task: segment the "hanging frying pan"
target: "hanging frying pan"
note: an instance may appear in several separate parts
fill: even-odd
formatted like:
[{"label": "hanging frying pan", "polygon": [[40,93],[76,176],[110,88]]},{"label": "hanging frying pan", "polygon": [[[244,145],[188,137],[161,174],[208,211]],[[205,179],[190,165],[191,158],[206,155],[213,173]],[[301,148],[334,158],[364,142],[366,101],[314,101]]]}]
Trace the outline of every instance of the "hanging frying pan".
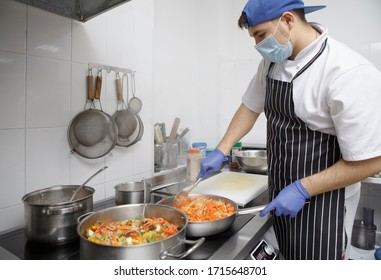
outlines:
[{"label": "hanging frying pan", "polygon": [[90,73],[87,78],[88,82],[88,98],[91,102],[90,108],[76,115],[71,122],[68,129],[68,139],[72,154],[75,152],[81,156],[92,159],[101,157],[109,153],[115,147],[117,136],[117,126],[114,120],[107,113],[103,112],[102,108],[97,109],[94,102],[96,100],[100,103],[100,99],[102,83],[101,69],[97,77],[95,95],[94,99],[93,75]]},{"label": "hanging frying pan", "polygon": [[116,145],[121,146],[125,146],[131,143],[130,137],[136,129],[138,125],[138,121],[135,113],[129,109],[124,101],[123,94],[123,89],[122,85],[121,80],[117,72],[116,84],[117,94],[117,101],[118,105],[117,110],[113,117],[118,127],[118,135]]}]

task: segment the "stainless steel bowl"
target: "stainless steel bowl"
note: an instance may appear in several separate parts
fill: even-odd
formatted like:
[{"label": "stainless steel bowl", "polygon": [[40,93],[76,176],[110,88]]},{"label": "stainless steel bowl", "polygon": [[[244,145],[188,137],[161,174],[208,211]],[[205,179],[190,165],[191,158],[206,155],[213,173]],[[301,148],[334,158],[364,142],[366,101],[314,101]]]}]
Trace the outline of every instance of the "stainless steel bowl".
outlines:
[{"label": "stainless steel bowl", "polygon": [[255,173],[266,174],[268,170],[267,155],[267,154],[266,150],[245,150],[235,153],[235,155],[238,164],[243,171],[250,173]]}]

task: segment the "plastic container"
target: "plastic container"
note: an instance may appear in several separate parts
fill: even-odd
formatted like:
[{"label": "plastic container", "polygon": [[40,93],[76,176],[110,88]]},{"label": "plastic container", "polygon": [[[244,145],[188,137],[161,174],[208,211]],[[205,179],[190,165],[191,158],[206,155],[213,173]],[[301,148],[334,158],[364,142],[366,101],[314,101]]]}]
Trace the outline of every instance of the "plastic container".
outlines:
[{"label": "plastic container", "polygon": [[186,179],[190,181],[196,181],[197,177],[199,173],[200,167],[200,163],[202,159],[202,156],[199,148],[191,148],[188,150],[187,163],[187,168]]},{"label": "plastic container", "polygon": [[192,148],[199,148],[201,154],[204,159],[206,157],[207,143],[203,142],[195,142],[193,143],[192,144]]},{"label": "plastic container", "polygon": [[240,167],[239,166],[236,157],[235,159],[235,155],[237,152],[242,150],[242,142],[237,142],[232,148],[230,153],[231,157],[230,156],[229,170],[232,171],[240,171]]},{"label": "plastic container", "polygon": [[363,207],[363,220],[355,220],[353,227],[351,245],[357,248],[364,250],[374,250],[375,246],[376,231],[377,227],[374,223],[374,210],[370,208]]}]

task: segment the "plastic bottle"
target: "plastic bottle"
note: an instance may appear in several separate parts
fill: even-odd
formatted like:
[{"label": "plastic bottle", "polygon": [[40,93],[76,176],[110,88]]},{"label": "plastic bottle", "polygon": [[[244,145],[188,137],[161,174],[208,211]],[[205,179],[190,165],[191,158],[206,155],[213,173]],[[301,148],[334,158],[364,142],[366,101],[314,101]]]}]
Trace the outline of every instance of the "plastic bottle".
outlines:
[{"label": "plastic bottle", "polygon": [[240,170],[239,166],[235,157],[235,155],[237,152],[242,150],[242,142],[237,142],[232,148],[230,153],[231,157],[230,156],[229,170],[234,171],[238,171]]},{"label": "plastic bottle", "polygon": [[195,142],[193,143],[192,144],[192,148],[199,148],[200,150],[200,152],[203,158],[207,157],[206,156],[207,144],[206,142]]},{"label": "plastic bottle", "polygon": [[186,176],[187,180],[192,181],[196,181],[197,177],[199,173],[200,167],[200,162],[202,158],[202,156],[199,148],[190,148],[188,149],[187,162],[187,171]]}]

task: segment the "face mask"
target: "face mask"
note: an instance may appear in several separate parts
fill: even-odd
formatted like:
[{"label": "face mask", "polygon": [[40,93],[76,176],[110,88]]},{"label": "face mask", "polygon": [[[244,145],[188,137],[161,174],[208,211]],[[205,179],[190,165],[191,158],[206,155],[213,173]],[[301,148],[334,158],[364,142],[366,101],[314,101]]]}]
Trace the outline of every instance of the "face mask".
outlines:
[{"label": "face mask", "polygon": [[[273,34],[272,34],[266,38],[261,42],[255,46],[255,47],[260,54],[266,59],[267,59],[272,62],[277,63],[284,61],[289,57],[291,56],[293,49],[292,45],[289,39],[285,45],[283,45],[279,44],[279,43],[275,38]],[[274,32],[274,35],[278,27],[280,21],[279,21]],[[290,31],[290,35],[291,37],[291,33]]]}]

